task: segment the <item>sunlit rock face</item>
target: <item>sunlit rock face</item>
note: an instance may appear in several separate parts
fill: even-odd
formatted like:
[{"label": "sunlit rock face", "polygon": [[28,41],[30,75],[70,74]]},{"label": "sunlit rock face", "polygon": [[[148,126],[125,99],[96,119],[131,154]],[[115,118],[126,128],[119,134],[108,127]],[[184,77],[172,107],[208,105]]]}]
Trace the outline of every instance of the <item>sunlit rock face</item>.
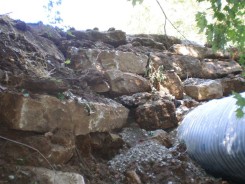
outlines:
[{"label": "sunlit rock face", "polygon": [[212,99],[219,98],[223,97],[223,93],[222,86],[220,82],[214,80],[198,79],[190,78],[192,79],[189,79],[185,80],[184,85],[184,89],[186,94],[191,97],[199,101]]},{"label": "sunlit rock face", "polygon": [[183,99],[183,94],[184,90],[182,82],[178,75],[175,72],[171,71],[167,71],[169,72],[165,72],[164,76],[164,80],[162,80],[161,85],[165,87],[169,90],[170,94],[171,94],[177,99]]},{"label": "sunlit rock face", "polygon": [[198,58],[229,58],[229,54],[228,52],[222,53],[224,52],[214,52],[211,48],[205,47],[204,46],[195,44],[195,45],[190,42],[186,44],[177,44],[173,45],[172,50],[176,53],[182,55],[186,55]]},{"label": "sunlit rock face", "polygon": [[224,60],[212,59],[206,59],[202,60],[202,67],[201,76],[200,78],[212,79],[224,77],[229,75],[230,74],[238,74],[242,72],[242,68],[236,61],[229,59]]},{"label": "sunlit rock face", "polygon": [[145,67],[147,62],[147,56],[143,54],[137,54],[137,55],[131,52],[113,51],[94,49],[80,49],[73,47],[71,47],[69,51],[69,56],[71,59],[71,67],[74,69],[84,69],[93,68],[103,70],[105,70],[103,71],[115,69],[113,70],[120,70],[124,72],[128,72],[143,75],[145,71]]},{"label": "sunlit rock face", "polygon": [[146,79],[138,75],[131,73],[122,72],[119,70],[109,70],[107,71],[106,72],[106,76],[108,80],[108,82],[111,88],[110,93],[115,96],[126,95],[128,95],[140,92],[149,92],[151,89],[150,82]]},{"label": "sunlit rock face", "polygon": [[54,97],[46,95],[39,95],[34,99],[29,97],[25,97],[19,94],[4,93],[0,95],[1,103],[1,110],[0,114],[1,120],[11,128],[19,130],[40,132],[42,133],[51,131],[57,128],[67,129],[72,131],[75,135],[79,135],[97,131],[102,132],[111,130],[115,128],[119,128],[124,125],[127,121],[128,111],[125,107],[117,103],[112,100],[109,100],[108,103],[90,102],[84,102],[66,101],[62,101]]}]

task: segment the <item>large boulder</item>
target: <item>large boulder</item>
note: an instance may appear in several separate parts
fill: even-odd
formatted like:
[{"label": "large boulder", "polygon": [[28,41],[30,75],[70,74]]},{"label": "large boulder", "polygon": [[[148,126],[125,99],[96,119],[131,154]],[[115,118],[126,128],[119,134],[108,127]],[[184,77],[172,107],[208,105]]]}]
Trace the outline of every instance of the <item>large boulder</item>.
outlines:
[{"label": "large boulder", "polygon": [[155,101],[151,101],[137,107],[135,115],[136,119],[136,121],[139,125],[142,128],[148,130],[164,129],[165,130],[176,127],[177,125],[177,120],[175,112],[175,108],[174,103],[168,100],[159,100]]},{"label": "large boulder", "polygon": [[180,44],[181,42],[181,40],[175,37],[165,35],[149,34],[138,34],[134,35],[129,35],[128,37],[129,43],[130,41],[133,45],[137,44],[134,42],[136,42],[141,45],[150,48],[164,50],[169,49],[175,44]]},{"label": "large boulder", "polygon": [[168,71],[164,73],[164,80],[162,80],[161,84],[162,86],[167,88],[169,90],[170,94],[171,94],[177,99],[183,99],[183,94],[184,90],[182,82],[178,75],[174,72],[172,71]]},{"label": "large boulder", "polygon": [[111,100],[99,102],[88,102],[81,99],[77,101],[71,100],[62,101],[54,97],[46,95],[36,95],[35,98],[25,97],[22,94],[0,93],[1,108],[0,115],[1,122],[6,124],[9,128],[26,131],[33,131],[42,133],[49,132],[58,128],[62,128],[73,131],[75,135],[83,135],[92,132],[105,132],[113,129],[122,127],[127,121],[128,111],[125,107]]},{"label": "large boulder", "polygon": [[150,82],[146,79],[138,75],[131,73],[122,72],[119,70],[109,70],[105,72],[110,86],[111,88],[110,93],[115,96],[128,95],[140,92],[149,92],[151,89]]},{"label": "large boulder", "polygon": [[173,44],[172,50],[176,53],[182,55],[186,55],[198,58],[229,58],[229,54],[227,53],[218,52],[214,52],[211,48],[205,47],[201,45],[187,44],[175,44],[174,46]]},{"label": "large boulder", "polygon": [[180,55],[176,55],[169,53],[156,53],[151,57],[154,65],[157,67],[158,66],[163,65],[165,70],[174,70],[178,76],[182,79],[184,79],[190,77],[200,77],[201,71],[202,71],[201,62],[199,59],[189,56]]},{"label": "large boulder", "polygon": [[78,49],[74,47],[71,47],[69,52],[69,56],[71,59],[71,67],[74,69],[83,69],[93,68],[98,69],[109,70],[113,69],[120,70],[124,72],[128,72],[132,73],[141,74],[143,75],[145,71],[145,67],[147,62],[147,56],[141,54],[137,55],[131,52],[113,51],[104,50],[92,49]]},{"label": "large boulder", "polygon": [[202,79],[197,79],[191,78],[184,81],[184,89],[186,94],[191,97],[198,101],[214,99],[223,97],[223,93],[222,86],[220,82],[214,80]]},{"label": "large boulder", "polygon": [[156,53],[151,57],[155,66],[158,66],[163,65],[165,70],[174,70],[181,79],[184,79],[192,77],[195,78],[200,78],[213,79],[222,77],[235,73],[241,73],[242,71],[242,67],[236,62],[232,60],[226,59],[228,60],[206,59],[201,60],[199,59],[191,56],[185,55],[178,55],[170,53]]},{"label": "large boulder", "polygon": [[238,76],[231,77],[227,77],[219,79],[216,79],[221,82],[223,89],[224,96],[230,95],[233,92],[231,91],[240,92],[244,92],[245,90],[245,79],[242,77],[238,75]]},{"label": "large boulder", "polygon": [[212,79],[224,77],[230,74],[235,74],[240,73],[242,72],[242,68],[238,63],[233,60],[229,59],[225,60],[209,59],[204,59],[202,62],[201,77],[200,78]]},{"label": "large boulder", "polygon": [[116,30],[104,32],[102,32],[95,30],[81,31],[71,30],[70,32],[76,39],[80,39],[82,40],[84,39],[94,41],[100,41],[114,46],[115,47],[119,47],[117,46],[122,45],[126,43],[126,33],[120,30]]}]

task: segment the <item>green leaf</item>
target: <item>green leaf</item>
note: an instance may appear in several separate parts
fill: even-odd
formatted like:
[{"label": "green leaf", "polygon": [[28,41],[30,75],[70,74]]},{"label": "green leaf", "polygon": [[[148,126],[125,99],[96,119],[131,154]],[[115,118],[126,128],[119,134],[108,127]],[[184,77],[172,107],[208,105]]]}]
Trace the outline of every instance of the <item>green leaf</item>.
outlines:
[{"label": "green leaf", "polygon": [[241,108],[239,108],[236,110],[236,114],[237,118],[242,118],[244,115],[244,113]]},{"label": "green leaf", "polygon": [[233,92],[231,93],[234,95],[234,99],[235,97],[237,101],[236,104],[238,107],[236,110],[236,115],[238,118],[242,118],[244,115],[243,109],[245,106],[245,98],[240,95],[239,93]]},{"label": "green leaf", "polygon": [[63,63],[67,65],[71,64],[71,60],[69,59],[68,59]]},{"label": "green leaf", "polygon": [[206,14],[203,12],[198,12],[196,15],[196,20],[198,28],[199,26],[200,32],[199,30],[200,33],[204,31],[207,27],[207,23]]}]

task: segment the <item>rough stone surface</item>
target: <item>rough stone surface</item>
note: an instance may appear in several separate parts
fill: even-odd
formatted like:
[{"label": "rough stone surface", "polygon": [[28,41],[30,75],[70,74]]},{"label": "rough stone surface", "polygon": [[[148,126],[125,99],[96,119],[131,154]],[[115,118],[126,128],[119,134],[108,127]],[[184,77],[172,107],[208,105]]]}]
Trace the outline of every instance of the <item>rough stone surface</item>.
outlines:
[{"label": "rough stone surface", "polygon": [[223,91],[222,86],[220,82],[214,80],[196,79],[191,78],[184,81],[184,89],[186,94],[191,97],[198,101],[214,99],[223,97]]},{"label": "rough stone surface", "polygon": [[175,96],[176,99],[183,99],[183,95],[184,89],[182,82],[178,75],[174,72],[169,71],[165,73],[164,72],[164,77],[165,77],[164,79],[161,83],[162,86],[167,88],[172,95]]},{"label": "rough stone surface", "polygon": [[74,47],[73,46],[70,50],[69,56],[71,59],[71,64],[72,68],[77,69],[83,69],[94,68],[104,70],[113,70],[111,69],[120,70],[126,72],[134,73],[143,75],[145,71],[145,67],[147,62],[147,58],[146,55],[140,54],[137,55],[131,52],[113,51],[104,50],[92,49],[78,49]]},{"label": "rough stone surface", "polygon": [[232,94],[232,91],[239,92],[244,92],[245,90],[245,79],[243,77],[239,76],[235,76],[231,77],[228,77],[217,80],[220,81],[222,85],[224,96],[226,96]]},{"label": "rough stone surface", "polygon": [[89,87],[92,91],[99,93],[104,93],[110,91],[110,87],[107,80],[105,75],[103,71],[96,69],[90,68],[82,71],[78,74],[79,76],[80,81],[79,82],[81,86]]},{"label": "rough stone surface", "polygon": [[31,78],[33,79],[24,79],[21,83],[19,87],[20,89],[24,89],[30,92],[35,93],[41,93],[54,94],[61,93],[68,90],[69,86],[61,80],[49,79],[37,79]]},{"label": "rough stone surface", "polygon": [[205,47],[200,45],[186,44],[174,44],[172,48],[175,53],[182,55],[186,55],[198,58],[229,58],[229,53],[215,52],[211,50],[213,49]]},{"label": "rough stone surface", "polygon": [[12,94],[8,93],[3,93],[5,94],[0,94],[0,98],[2,103],[0,105],[2,110],[0,113],[1,120],[7,124],[11,128],[20,130],[42,132],[48,132],[53,130],[57,128],[63,128],[71,130],[77,135],[85,134],[97,131],[102,132],[111,130],[115,128],[119,128],[124,125],[127,121],[128,111],[125,107],[111,100],[107,104],[95,102],[87,102],[77,103],[71,100],[65,101],[61,101],[54,97],[45,95],[41,95],[37,97],[37,99],[28,98],[21,95]]},{"label": "rough stone surface", "polygon": [[[191,50],[200,51],[198,55],[183,55],[171,52],[175,44],[180,44],[182,40],[164,35],[129,35],[112,27],[106,32],[101,32],[97,29],[84,31],[78,31],[72,28],[66,32],[40,23],[28,24],[20,20],[13,20],[4,15],[0,15],[0,151],[0,183],[47,183],[57,175],[61,181],[56,183],[84,183],[83,178],[72,173],[82,173],[87,184],[104,183],[108,184],[143,183],[155,184],[162,183],[207,183],[221,184],[228,183],[210,176],[188,158],[185,147],[177,142],[175,126],[187,113],[199,104],[190,97],[184,95],[184,100],[176,100],[168,91],[173,94],[178,90],[172,88],[177,82],[181,87],[181,82],[177,80],[167,87],[163,87],[158,91],[151,90],[148,79],[142,77],[145,73],[146,65],[149,53],[155,69],[162,65],[165,72],[173,71],[182,79],[189,79],[193,77],[213,79],[222,84],[221,92],[228,93],[233,89],[238,90],[243,90],[244,82],[239,76],[233,76],[241,73],[242,67],[230,59],[225,60],[223,56],[209,54],[209,49],[205,50],[196,46]],[[46,167],[54,170],[51,172],[41,167],[35,172],[30,172],[22,166]],[[125,94],[130,95],[117,98],[121,105],[113,100],[116,96]],[[206,82],[201,80],[194,85],[201,85]],[[164,132],[165,127],[169,133]],[[228,58],[236,59],[237,56]],[[57,174],[55,170],[62,172]],[[64,172],[67,177],[63,177]]]},{"label": "rough stone surface", "polygon": [[165,50],[166,49],[170,49],[174,44],[178,44],[181,43],[181,40],[174,37],[164,35],[150,34],[138,34],[136,35],[132,35],[128,36],[128,40],[134,44],[134,42],[138,42],[141,45],[149,48]]},{"label": "rough stone surface", "polygon": [[118,96],[118,101],[125,106],[129,108],[134,108],[140,106],[138,105],[142,105],[148,101],[152,98],[152,94],[147,92],[143,92],[141,93],[136,93],[131,96],[124,95],[119,97]]},{"label": "rough stone surface", "polygon": [[50,167],[50,164],[64,164],[69,161],[72,157],[74,152],[75,146],[74,136],[72,132],[67,130],[62,129],[56,130],[52,132],[47,132],[44,134],[36,134],[32,132],[14,131],[16,130],[7,131],[5,126],[1,125],[1,132],[0,130],[1,136],[6,137],[11,140],[18,141],[16,142],[6,141],[1,139],[0,144],[2,146],[4,146],[4,150],[0,156],[4,156],[5,160],[9,163],[23,165]]},{"label": "rough stone surface", "polygon": [[159,100],[157,101],[149,102],[145,104],[138,107],[137,106],[135,117],[136,115],[136,121],[140,126],[142,128],[148,130],[164,129],[168,129],[173,128],[177,126],[177,120],[175,112],[175,107],[173,103],[173,102],[166,100]]},{"label": "rough stone surface", "polygon": [[198,59],[190,56],[176,55],[169,53],[156,53],[156,54],[152,56],[152,60],[155,66],[159,65],[157,66],[163,65],[165,70],[174,70],[181,79],[184,79],[190,77],[199,77],[201,74],[202,69],[201,65],[201,61]]},{"label": "rough stone surface", "polygon": [[44,37],[48,39],[50,39],[56,43],[60,42],[62,39],[62,35],[59,33],[62,32],[57,29],[59,28],[53,28],[53,27],[49,25],[45,25],[41,22],[37,22],[39,23],[29,23],[27,24],[31,31],[35,33],[37,35]]},{"label": "rough stone surface", "polygon": [[124,128],[119,134],[122,138],[123,140],[127,145],[127,146],[132,147],[141,142],[149,138],[147,137],[149,136],[146,130],[142,129],[137,125],[139,124],[134,124],[132,127],[132,125],[129,127]]},{"label": "rough stone surface", "polygon": [[118,47],[118,46],[126,43],[126,33],[122,31],[118,30],[105,32],[101,32],[94,30],[83,31],[79,31],[73,30],[75,31],[71,31],[71,34],[75,36],[78,39],[85,39],[93,41],[99,41],[115,46],[113,47]]},{"label": "rough stone surface", "polygon": [[147,92],[151,90],[150,82],[144,78],[138,75],[131,73],[122,72],[119,70],[110,70],[106,71],[106,76],[108,80],[109,84],[111,88],[110,93],[113,95],[117,96],[124,95],[128,95],[140,92]]},{"label": "rough stone surface", "polygon": [[0,27],[1,31],[0,38],[0,47],[2,48],[0,52],[2,64],[2,69],[9,71],[8,65],[12,65],[12,72],[18,72],[23,73],[18,70],[23,70],[27,73],[34,74],[38,77],[47,77],[50,73],[46,72],[49,70],[48,66],[52,64],[55,65],[60,64],[60,62],[64,61],[64,57],[62,53],[61,53],[53,42],[43,37],[37,35],[28,29],[24,30],[24,31],[16,28],[15,25],[18,21],[15,21],[6,16],[0,16]]},{"label": "rough stone surface", "polygon": [[169,148],[173,146],[173,142],[172,144],[170,137],[166,131],[159,129],[160,130],[151,131],[150,133],[151,137],[149,139],[155,140],[159,142],[162,145],[168,148]]},{"label": "rough stone surface", "polygon": [[34,175],[33,177],[33,181],[34,181],[41,184],[58,184],[56,183],[62,184],[66,184],[70,183],[77,184],[85,184],[85,182],[83,176],[79,174],[75,173],[68,172],[56,171],[44,168],[38,167],[25,167],[22,169],[30,175]]},{"label": "rough stone surface", "polygon": [[199,78],[213,79],[228,76],[226,75],[240,73],[242,72],[242,68],[238,63],[233,60],[230,59],[222,61],[221,60],[213,59],[206,59],[202,61],[202,77]]},{"label": "rough stone surface", "polygon": [[118,150],[122,149],[124,144],[124,142],[120,136],[116,134],[112,133],[100,132],[94,132],[96,133],[92,133],[85,135],[81,135],[76,137],[76,146],[77,150],[81,153],[82,156],[87,157],[95,157],[104,159],[108,160],[112,158],[117,154],[118,154]]}]

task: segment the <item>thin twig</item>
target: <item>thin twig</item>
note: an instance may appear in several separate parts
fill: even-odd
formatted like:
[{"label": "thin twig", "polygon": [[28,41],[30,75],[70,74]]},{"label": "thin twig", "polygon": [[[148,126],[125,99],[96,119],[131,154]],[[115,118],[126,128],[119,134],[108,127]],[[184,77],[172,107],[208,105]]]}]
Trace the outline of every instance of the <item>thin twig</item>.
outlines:
[{"label": "thin twig", "polygon": [[37,152],[41,155],[53,170],[56,170],[54,168],[45,156],[37,149],[31,146],[24,143],[19,142],[2,136],[0,136],[0,138],[8,141],[11,142],[21,145]]},{"label": "thin twig", "polygon": [[188,40],[174,25],[168,18],[166,14],[158,0],[155,1],[158,3],[158,4],[161,10],[165,17],[165,19],[164,30],[166,35],[166,20],[170,23],[173,28],[185,39]]},{"label": "thin twig", "polygon": [[167,16],[161,5],[158,0],[155,1],[158,3],[158,4],[161,10],[165,17],[164,28],[165,35],[167,35],[166,28],[166,22],[167,24],[166,20],[167,22]]}]

